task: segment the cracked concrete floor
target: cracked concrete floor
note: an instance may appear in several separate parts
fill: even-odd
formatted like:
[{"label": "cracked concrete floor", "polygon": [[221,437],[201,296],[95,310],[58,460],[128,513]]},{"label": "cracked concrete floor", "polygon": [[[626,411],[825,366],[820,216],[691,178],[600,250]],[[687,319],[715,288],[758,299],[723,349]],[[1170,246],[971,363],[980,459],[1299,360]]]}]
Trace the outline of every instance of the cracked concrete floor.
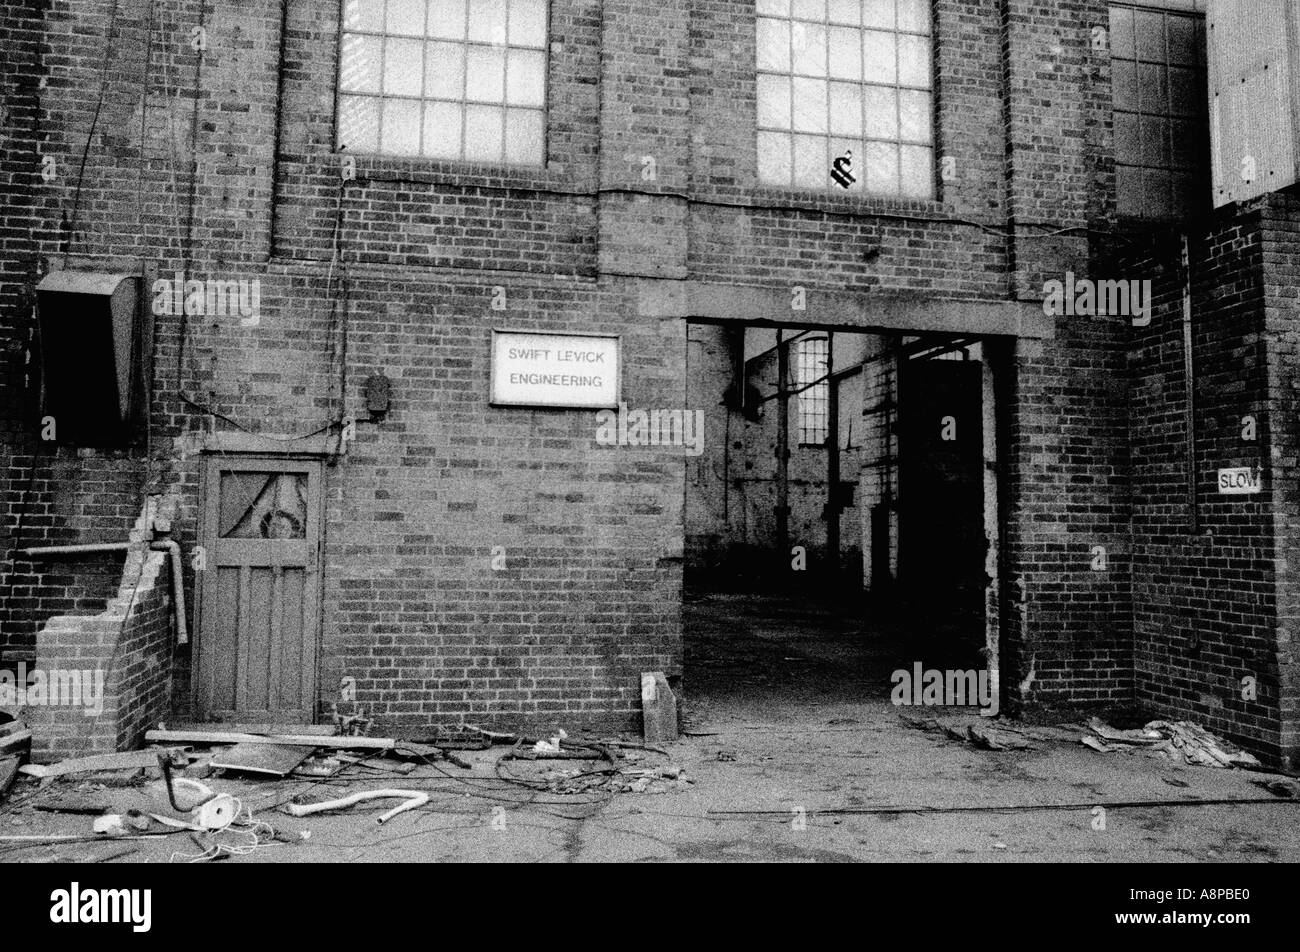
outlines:
[{"label": "cracked concrete floor", "polygon": [[[1080,745],[1072,731],[1049,731],[1034,751],[984,751],[909,724],[910,710],[890,705],[888,673],[906,660],[883,639],[865,640],[853,616],[770,599],[712,596],[689,602],[687,735],[668,752],[694,782],[684,791],[566,798],[505,785],[495,778],[494,762],[502,750],[465,753],[474,769],[421,767],[406,777],[354,769],[359,776],[314,786],[312,781],[264,783],[217,777],[208,783],[237,796],[257,816],[287,831],[310,831],[310,838],[295,845],[271,843],[225,862],[458,862],[868,861],[1085,862],[1114,861],[1300,861],[1300,802],[1281,800],[1254,784],[1263,774],[1178,766],[1138,755],[1100,754]],[[292,819],[274,808],[298,793],[328,797],[381,786],[429,791],[430,804],[380,827],[374,818],[387,807],[366,805],[341,813]],[[136,850],[114,862],[167,862],[174,852],[199,852],[184,834],[161,840],[26,847],[1,854],[3,862],[91,861],[111,848]],[[30,783],[0,813],[0,833],[82,832],[91,818],[36,812]],[[1256,801],[1240,805],[1110,807],[1099,817],[1095,805],[1119,802],[1240,798]],[[1008,807],[984,812],[826,813],[892,807]],[[1023,809],[1047,804],[1075,804],[1077,809]]]}]

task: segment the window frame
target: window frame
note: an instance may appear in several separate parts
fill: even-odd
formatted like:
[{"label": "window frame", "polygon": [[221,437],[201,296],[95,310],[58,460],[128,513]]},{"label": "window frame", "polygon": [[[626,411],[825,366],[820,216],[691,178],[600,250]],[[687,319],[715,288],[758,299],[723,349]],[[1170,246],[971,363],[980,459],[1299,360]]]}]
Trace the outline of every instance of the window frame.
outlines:
[{"label": "window frame", "polygon": [[[1119,219],[1134,225],[1156,227],[1187,220],[1207,212],[1212,204],[1212,161],[1210,135],[1210,107],[1208,91],[1208,27],[1205,0],[1109,0],[1107,7],[1108,52],[1111,71],[1112,154],[1115,168],[1115,209]],[[1143,87],[1140,68],[1143,63],[1154,65],[1155,61],[1142,60],[1135,28],[1133,58],[1117,56],[1112,14],[1119,8],[1132,14],[1147,13],[1160,15],[1163,30],[1164,56],[1160,64],[1163,75],[1163,112],[1146,112],[1140,99],[1135,104],[1121,108],[1118,104],[1117,63],[1133,63],[1135,70],[1132,84],[1139,93]],[[1170,74],[1171,67],[1188,68],[1184,64],[1171,61],[1167,23],[1170,18],[1181,18],[1201,25],[1193,31],[1200,36],[1192,69],[1197,88],[1205,93],[1196,113],[1173,114],[1173,95]],[[1168,124],[1169,156],[1167,165],[1151,165],[1144,162],[1121,161],[1119,150],[1121,116],[1132,117],[1138,124],[1138,159],[1142,159],[1143,140],[1140,125],[1144,117],[1158,118]],[[1134,209],[1123,204],[1120,187],[1121,167],[1141,176],[1145,173],[1163,173],[1170,177],[1168,197],[1170,212],[1151,216],[1141,207]],[[1175,164],[1176,142],[1174,122],[1184,122],[1194,127],[1199,125],[1198,135],[1203,139],[1204,150],[1199,163]],[[1176,205],[1178,176],[1190,178],[1187,204]],[[1145,182],[1139,181],[1140,191],[1146,192]]]},{"label": "window frame", "polygon": [[[541,46],[512,46],[509,42],[509,7],[506,14],[507,43],[498,45],[469,39],[470,9],[466,9],[465,36],[459,40],[430,36],[427,31],[431,0],[425,0],[425,33],[419,37],[346,27],[348,0],[338,0],[332,116],[332,148],[335,154],[351,156],[369,162],[414,163],[437,167],[465,168],[470,167],[498,169],[514,173],[535,173],[548,171],[550,164],[552,66],[551,45],[555,0],[543,0],[545,7],[544,37]],[[424,47],[432,43],[456,43],[466,52],[462,62],[462,92],[468,88],[468,50],[474,46],[500,49],[506,53],[503,71],[503,96],[501,102],[479,102],[466,99],[450,100],[427,96],[424,92],[428,71],[428,49],[421,50],[420,95],[388,94],[383,89],[387,39],[415,39]],[[392,152],[382,150],[383,104],[390,100],[400,100],[417,103],[421,110],[419,142],[422,149],[424,140],[425,108],[431,103],[440,102],[458,106],[461,126],[458,156],[433,155],[422,152]],[[342,85],[345,40],[351,34],[380,40],[379,92],[346,91]],[[505,98],[509,80],[509,55],[511,49],[535,51],[543,55],[541,106],[509,106]],[[466,110],[471,105],[487,106],[502,110],[502,146],[500,160],[465,155]],[[536,162],[512,162],[506,157],[505,138],[506,111],[511,108],[541,113],[540,159]],[[372,99],[379,103],[379,116],[375,135],[375,150],[355,151],[342,143],[342,110],[344,97]],[[383,0],[384,31],[387,27],[388,0]]]},{"label": "window frame", "polygon": [[[754,41],[753,73],[755,111],[754,115],[755,183],[762,188],[792,191],[805,196],[837,196],[861,201],[943,203],[943,185],[939,171],[941,153],[938,22],[934,0],[921,0],[927,15],[927,33],[898,28],[898,0],[894,0],[894,27],[882,29],[863,24],[860,8],[857,26],[832,19],[828,2],[824,19],[820,22],[796,17],[792,0],[788,16],[763,13],[755,3],[752,33]],[[900,58],[896,51],[893,83],[872,82],[866,78],[842,79],[831,76],[829,62],[824,78],[795,72],[792,28],[790,32],[790,68],[783,72],[762,68],[759,64],[759,21],[766,19],[792,25],[797,22],[819,25],[826,31],[826,45],[829,58],[831,28],[854,29],[860,39],[869,32],[888,32],[898,50],[899,37],[921,37],[925,39],[928,62],[926,86],[904,85],[898,69]],[[839,188],[829,177],[836,151],[831,147],[837,140],[854,139],[853,135],[838,135],[832,132],[830,121],[834,111],[830,96],[830,86],[835,83],[851,84],[857,88],[861,106],[860,129],[855,142],[868,147],[874,143],[891,145],[897,152],[896,189],[891,191],[870,191],[865,176],[865,156],[854,155],[854,169],[860,187],[852,189]],[[793,127],[793,81],[799,78],[823,80],[828,86],[826,104],[827,124],[824,132],[800,132]],[[779,77],[790,83],[790,125],[786,129],[763,125],[759,117],[761,76]],[[796,140],[800,135],[813,136],[826,141],[825,182],[818,185],[801,184],[795,180]],[[763,134],[787,136],[790,140],[790,180],[774,181],[762,179],[758,160],[761,155],[760,139]],[[871,88],[891,90],[894,97],[894,138],[871,137],[868,133],[868,115],[864,91]],[[920,92],[928,96],[928,139],[924,142],[902,138],[902,96],[903,92]],[[904,148],[926,149],[931,154],[925,177],[926,194],[910,194],[904,191]]]}]

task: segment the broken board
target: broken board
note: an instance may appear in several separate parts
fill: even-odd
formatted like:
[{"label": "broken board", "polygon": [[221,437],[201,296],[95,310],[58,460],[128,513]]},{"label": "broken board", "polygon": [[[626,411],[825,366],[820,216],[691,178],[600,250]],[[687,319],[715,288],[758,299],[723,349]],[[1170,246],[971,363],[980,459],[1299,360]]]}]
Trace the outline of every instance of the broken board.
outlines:
[{"label": "broken board", "polygon": [[223,753],[212,755],[210,767],[284,778],[312,755],[313,751],[310,747],[254,743],[239,743]]}]

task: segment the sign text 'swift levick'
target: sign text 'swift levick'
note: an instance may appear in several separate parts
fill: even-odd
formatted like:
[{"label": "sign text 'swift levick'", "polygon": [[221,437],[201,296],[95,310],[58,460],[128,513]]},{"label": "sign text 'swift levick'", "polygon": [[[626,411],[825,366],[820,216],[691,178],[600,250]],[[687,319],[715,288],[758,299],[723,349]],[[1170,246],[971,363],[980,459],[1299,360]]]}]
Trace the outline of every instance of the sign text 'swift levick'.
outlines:
[{"label": "sign text 'swift levick'", "polygon": [[491,404],[499,406],[530,406],[603,409],[617,407],[620,396],[620,340],[613,336],[526,333],[494,331],[492,343]]}]

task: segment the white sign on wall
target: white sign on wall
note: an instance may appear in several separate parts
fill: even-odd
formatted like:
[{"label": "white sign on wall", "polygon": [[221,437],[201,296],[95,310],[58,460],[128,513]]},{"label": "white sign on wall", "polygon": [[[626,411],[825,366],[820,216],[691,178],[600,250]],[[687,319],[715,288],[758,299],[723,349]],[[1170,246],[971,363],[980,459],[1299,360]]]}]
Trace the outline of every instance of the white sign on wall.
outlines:
[{"label": "white sign on wall", "polygon": [[600,335],[550,334],[503,331],[492,331],[491,404],[497,406],[526,406],[604,409],[617,407],[620,399],[621,365],[620,339],[616,336]]},{"label": "white sign on wall", "polygon": [[1218,474],[1218,490],[1219,494],[1234,495],[1256,494],[1261,492],[1261,481],[1259,473],[1249,467],[1219,469]]}]

